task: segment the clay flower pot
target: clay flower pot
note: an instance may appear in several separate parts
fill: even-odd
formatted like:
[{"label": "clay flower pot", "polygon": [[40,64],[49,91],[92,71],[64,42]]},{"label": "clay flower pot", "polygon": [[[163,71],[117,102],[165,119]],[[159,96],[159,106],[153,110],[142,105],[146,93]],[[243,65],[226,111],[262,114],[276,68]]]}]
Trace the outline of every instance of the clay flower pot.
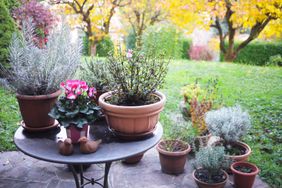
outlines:
[{"label": "clay flower pot", "polygon": [[99,101],[99,105],[102,109],[105,115],[108,124],[111,130],[113,130],[120,138],[124,138],[130,140],[135,140],[145,136],[152,133],[159,119],[160,113],[163,110],[166,99],[165,95],[159,92],[155,92],[155,95],[161,99],[157,102],[152,104],[139,106],[124,106],[114,105],[106,102],[106,100],[112,96],[112,92],[106,92],[100,96]]},{"label": "clay flower pot", "polygon": [[35,96],[25,95],[16,94],[16,98],[17,98],[20,110],[23,120],[24,121],[20,124],[26,129],[32,131],[40,131],[50,129],[57,126],[58,124],[56,121],[47,114],[51,111],[51,109],[57,100],[59,95],[61,94],[61,90],[59,90],[54,93],[46,95],[39,95]]},{"label": "clay flower pot", "polygon": [[[187,159],[187,156],[191,149],[189,144],[185,142],[178,140],[163,140],[158,143],[157,148],[159,155],[161,166],[161,168],[164,173],[171,174],[179,174],[183,173],[185,164]],[[169,142],[178,142],[179,148],[177,151],[168,151],[163,147]]]},{"label": "clay flower pot", "polygon": [[135,155],[131,157],[124,159],[122,162],[126,164],[138,164],[136,163],[140,162],[144,155],[144,153],[140,153],[140,154]]},{"label": "clay flower pot", "polygon": [[[259,172],[260,171],[256,165],[246,162],[236,162],[231,165],[231,170],[234,176],[234,184],[236,188],[252,188],[254,181],[256,176]],[[246,167],[252,170],[251,171],[250,173],[244,172],[242,172],[236,169],[239,167]]]},{"label": "clay flower pot", "polygon": [[89,125],[83,125],[83,128],[78,128],[74,125],[70,125],[70,126],[66,128],[67,136],[67,137],[71,139],[73,144],[78,143],[78,141],[81,137],[85,136],[87,139],[89,132]]},{"label": "clay flower pot", "polygon": [[246,151],[245,154],[239,155],[225,155],[233,161],[235,162],[242,161],[247,161],[249,156],[251,155],[251,148],[245,143],[238,141],[236,142],[232,145],[237,145],[241,147]]},{"label": "clay flower pot", "polygon": [[207,183],[202,181],[197,178],[196,178],[195,174],[197,170],[194,170],[192,174],[194,180],[198,186],[200,188],[224,188],[224,187],[226,183],[228,178],[228,174],[223,170],[221,171],[224,173],[225,179],[223,182],[217,183]]}]

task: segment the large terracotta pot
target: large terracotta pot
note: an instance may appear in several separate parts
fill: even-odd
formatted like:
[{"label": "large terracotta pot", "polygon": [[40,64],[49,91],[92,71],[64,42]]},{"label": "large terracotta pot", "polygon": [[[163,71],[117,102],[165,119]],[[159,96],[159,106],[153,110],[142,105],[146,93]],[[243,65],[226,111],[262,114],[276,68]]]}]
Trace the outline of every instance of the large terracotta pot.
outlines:
[{"label": "large terracotta pot", "polygon": [[195,176],[196,170],[194,170],[192,174],[193,176],[194,181],[195,181],[199,188],[224,188],[224,187],[226,183],[228,178],[228,174],[223,170],[221,171],[224,173],[225,177],[226,177],[224,181],[219,183],[207,183],[200,180]]},{"label": "large terracotta pot", "polygon": [[[256,175],[258,174],[260,170],[258,169],[256,165],[246,162],[236,162],[231,165],[231,169],[234,176],[234,186],[237,188],[252,188],[253,184],[255,180]],[[237,170],[234,168],[238,167],[238,166],[251,168],[252,170],[252,172],[250,173],[245,173]]]},{"label": "large terracotta pot", "polygon": [[40,131],[52,128],[57,126],[58,124],[55,120],[48,115],[56,101],[57,101],[58,97],[61,93],[61,89],[56,92],[51,94],[45,95],[29,96],[31,95],[23,95],[17,94],[16,97],[17,98],[21,114],[23,119],[22,126],[26,129],[32,131]]},{"label": "large terracotta pot", "polygon": [[66,128],[67,133],[67,137],[71,139],[73,144],[78,143],[78,141],[81,137],[86,136],[84,137],[88,137],[89,131],[89,125],[85,125],[87,124],[83,125],[83,128],[78,128],[74,125],[70,125],[70,126]]},{"label": "large terracotta pot", "polygon": [[[158,143],[157,148],[159,155],[161,166],[161,168],[164,173],[171,174],[179,174],[183,173],[185,165],[187,158],[187,156],[191,149],[189,144],[185,142],[178,140],[163,140]],[[166,145],[167,142],[178,142],[180,143],[183,150],[181,151],[176,151],[174,152],[165,150],[165,149],[161,146]]]},{"label": "large terracotta pot", "polygon": [[166,99],[165,95],[159,92],[155,92],[155,95],[161,99],[157,102],[152,104],[139,106],[122,106],[110,104],[105,101],[112,96],[112,92],[108,92],[101,95],[99,99],[99,105],[102,109],[105,115],[107,123],[111,129],[118,135],[123,138],[126,138],[134,140],[134,139],[145,136],[153,131],[159,119],[159,113],[163,110]]},{"label": "large terracotta pot", "polygon": [[242,155],[225,155],[233,161],[235,162],[242,161],[247,161],[249,156],[251,155],[251,148],[245,143],[238,141],[233,144],[238,145],[245,149],[246,153]]}]

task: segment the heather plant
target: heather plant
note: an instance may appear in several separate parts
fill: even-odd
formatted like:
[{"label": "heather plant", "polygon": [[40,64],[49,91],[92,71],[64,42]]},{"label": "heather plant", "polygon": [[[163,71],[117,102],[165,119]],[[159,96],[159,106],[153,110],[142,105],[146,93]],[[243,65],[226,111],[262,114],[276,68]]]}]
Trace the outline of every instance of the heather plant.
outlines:
[{"label": "heather plant", "polygon": [[128,50],[126,54],[122,54],[120,51],[116,56],[112,55],[107,58],[108,68],[112,76],[116,83],[112,89],[116,91],[112,97],[110,102],[114,104],[125,105],[142,105],[154,103],[157,99],[153,94],[157,89],[161,87],[164,82],[168,69],[169,60],[165,59],[161,55],[156,57],[151,54],[144,54],[139,51]]},{"label": "heather plant", "polygon": [[49,39],[47,38],[51,30],[55,23],[56,19],[55,17],[49,9],[45,6],[39,2],[35,0],[22,0],[22,6],[19,7],[13,11],[13,14],[20,27],[22,27],[24,22],[28,19],[32,19],[35,26],[35,30],[34,41],[39,47],[44,47],[47,41]]},{"label": "heather plant", "polygon": [[109,90],[109,88],[113,81],[112,79],[113,79],[108,69],[105,61],[101,59],[92,57],[91,59],[85,58],[85,62],[81,67],[81,76],[83,80],[84,80],[92,86],[94,86],[99,92],[103,93]]},{"label": "heather plant", "polygon": [[213,58],[213,54],[211,50],[210,50],[208,46],[193,45],[193,47],[192,45],[189,51],[189,56],[191,60],[198,60],[211,61]]},{"label": "heather plant", "polygon": [[221,172],[221,170],[226,168],[229,166],[229,162],[228,159],[225,158],[224,147],[214,146],[209,146],[198,149],[200,151],[196,153],[194,166],[198,169],[201,168],[207,171],[207,176],[208,176],[206,184],[207,183],[215,183],[213,179],[213,177],[219,175]]},{"label": "heather plant", "polygon": [[224,145],[226,146],[231,143],[234,142],[238,141],[247,133],[251,126],[250,116],[249,116],[248,112],[242,110],[240,106],[236,105],[238,106],[230,107],[224,107],[220,109],[212,111],[207,112],[205,118],[206,123],[209,131],[215,136],[218,136],[223,139]]},{"label": "heather plant", "polygon": [[22,32],[20,33],[14,33],[11,44],[9,49],[10,53],[10,60],[11,68],[9,69],[1,68],[7,77],[8,86],[20,94],[27,95],[41,95],[53,93],[60,88],[60,83],[73,76],[79,66],[81,55],[81,46],[79,42],[70,43],[71,39],[69,28],[63,24],[61,28],[58,28],[51,33],[48,39],[48,42],[45,48],[39,48],[32,42],[35,34],[34,26],[33,22],[30,20],[23,23]]}]

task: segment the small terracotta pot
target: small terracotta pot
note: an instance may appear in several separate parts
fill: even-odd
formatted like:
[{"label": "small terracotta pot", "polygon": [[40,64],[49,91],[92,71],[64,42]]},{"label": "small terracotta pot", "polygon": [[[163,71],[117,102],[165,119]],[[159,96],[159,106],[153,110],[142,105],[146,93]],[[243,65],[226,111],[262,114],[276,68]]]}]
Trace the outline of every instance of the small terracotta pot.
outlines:
[{"label": "small terracotta pot", "polygon": [[143,157],[144,153],[140,153],[140,154],[135,155],[131,157],[124,159],[122,162],[126,164],[136,164],[141,161],[141,160]]},{"label": "small terracotta pot", "polygon": [[110,104],[105,101],[112,96],[112,92],[108,92],[101,95],[99,99],[99,106],[102,108],[106,118],[107,123],[111,129],[118,135],[121,135],[121,137],[126,138],[126,137],[130,140],[135,140],[141,137],[145,137],[147,133],[152,133],[159,119],[159,113],[163,110],[166,99],[165,95],[159,92],[155,92],[155,96],[159,97],[160,101],[152,104],[139,106],[122,106]]},{"label": "small terracotta pot", "polygon": [[192,174],[193,176],[194,181],[195,181],[199,188],[224,188],[225,185],[229,176],[228,175],[224,170],[221,171],[224,173],[225,177],[226,177],[224,181],[220,183],[206,183],[200,180],[195,177],[196,170],[194,170]]},{"label": "small terracotta pot", "polygon": [[[231,165],[231,170],[234,176],[234,186],[237,188],[252,188],[256,176],[259,172],[260,171],[257,166],[251,163],[245,162],[236,162]],[[245,173],[237,170],[235,168],[239,166],[244,166],[252,169],[253,172],[249,173]]]},{"label": "small terracotta pot", "polygon": [[66,128],[67,136],[69,138],[72,140],[72,143],[78,143],[79,138],[83,136],[88,137],[89,131],[89,125],[84,125],[83,128],[78,128],[74,125],[70,125],[70,126]]},{"label": "small terracotta pot", "polygon": [[[185,164],[187,159],[187,156],[191,149],[189,144],[185,142],[178,140],[163,140],[158,143],[157,148],[159,155],[161,166],[161,168],[164,173],[171,174],[179,174],[183,173]],[[177,142],[175,141],[180,142],[183,147],[183,150],[174,152],[168,151],[164,149],[163,149],[162,145],[163,145],[167,142]]]},{"label": "small terracotta pot", "polygon": [[23,120],[24,127],[28,130],[36,131],[36,130],[40,131],[55,127],[54,126],[55,120],[48,115],[56,101],[57,101],[58,97],[61,93],[61,89],[56,92],[51,94],[45,95],[41,95],[33,96],[16,94],[16,98],[17,98],[20,110]]},{"label": "small terracotta pot", "polygon": [[251,155],[251,148],[245,143],[239,141],[234,143],[235,144],[236,144],[244,148],[245,148],[246,152],[245,154],[241,155],[226,155],[226,157],[227,157],[234,161],[234,162],[243,161],[247,161],[249,156]]}]

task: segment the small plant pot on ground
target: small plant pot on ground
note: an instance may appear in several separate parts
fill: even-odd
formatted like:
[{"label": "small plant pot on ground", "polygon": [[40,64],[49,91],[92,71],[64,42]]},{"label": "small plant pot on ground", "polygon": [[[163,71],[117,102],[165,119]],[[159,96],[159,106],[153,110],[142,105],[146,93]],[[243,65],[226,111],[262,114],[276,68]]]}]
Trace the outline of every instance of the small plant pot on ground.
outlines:
[{"label": "small plant pot on ground", "polygon": [[84,137],[88,137],[89,131],[89,125],[85,124],[82,128],[79,128],[74,125],[70,125],[70,126],[66,128],[67,136],[67,137],[71,139],[73,144],[79,143],[78,142],[78,141],[81,137],[86,136]]},{"label": "small plant pot on ground", "polygon": [[236,142],[235,142],[231,144],[230,144],[232,148],[232,150],[235,150],[237,154],[233,155],[229,155],[227,154],[226,156],[231,159],[231,160],[235,162],[242,161],[247,161],[249,156],[251,155],[251,148],[245,143],[238,141]]},{"label": "small plant pot on ground", "polygon": [[136,164],[140,162],[143,157],[145,153],[141,153],[136,155],[135,155],[131,157],[127,158],[122,161],[124,164],[130,164],[128,165],[135,164]]},{"label": "small plant pot on ground", "polygon": [[207,146],[208,142],[212,135],[209,133],[208,134],[201,136],[196,136],[195,141],[195,147],[197,148],[191,148],[194,150],[198,151],[200,147],[204,147]]},{"label": "small plant pot on ground", "polygon": [[223,170],[219,171],[222,173],[215,175],[214,175],[211,177],[213,182],[209,182],[209,180],[208,171],[200,168],[201,169],[194,170],[192,174],[195,181],[199,188],[222,188],[224,187],[226,183],[228,178],[228,174]]},{"label": "small plant pot on ground", "polygon": [[234,176],[234,186],[237,188],[252,188],[252,187],[254,183],[256,175],[260,172],[258,171],[260,171],[256,165],[246,162],[236,162],[231,165],[231,170]]},{"label": "small plant pot on ground", "polygon": [[26,130],[33,131],[42,131],[46,130],[51,129],[58,126],[58,122],[54,119],[49,116],[48,114],[57,100],[59,95],[61,94],[61,89],[56,92],[51,94],[45,95],[29,96],[31,95],[23,95],[17,94],[16,97],[17,98],[20,110],[23,120],[21,124]]},{"label": "small plant pot on ground", "polygon": [[130,140],[137,140],[149,135],[154,131],[156,125],[159,120],[160,112],[163,110],[166,98],[165,95],[159,92],[155,92],[154,95],[160,100],[152,104],[145,105],[139,106],[126,106],[114,105],[107,102],[112,96],[112,92],[108,92],[101,95],[99,99],[99,105],[102,109],[104,114],[105,114],[106,120],[111,130],[120,138]]},{"label": "small plant pot on ground", "polygon": [[189,144],[185,142],[178,140],[161,140],[157,146],[157,149],[159,153],[159,155],[161,166],[162,172],[169,174],[179,174],[183,173],[185,164],[187,159],[187,156],[191,149]]}]

